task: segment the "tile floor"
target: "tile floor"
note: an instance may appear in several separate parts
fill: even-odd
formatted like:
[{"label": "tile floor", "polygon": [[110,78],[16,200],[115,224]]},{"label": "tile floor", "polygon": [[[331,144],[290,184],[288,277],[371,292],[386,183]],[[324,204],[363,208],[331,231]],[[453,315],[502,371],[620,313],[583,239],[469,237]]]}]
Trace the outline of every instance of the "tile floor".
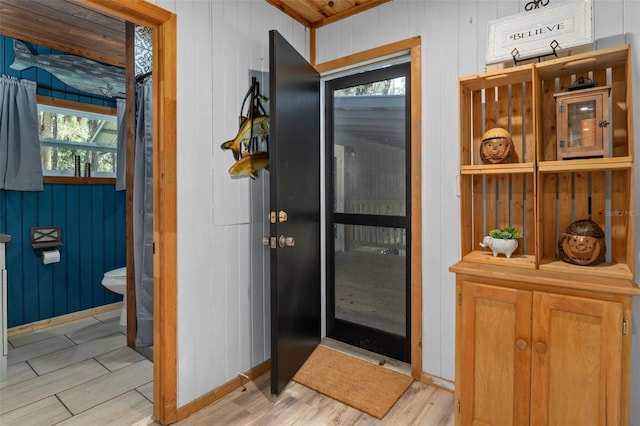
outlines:
[{"label": "tile floor", "polygon": [[15,336],[9,338],[8,369],[8,378],[0,383],[0,424],[4,426],[15,425],[25,426],[66,425],[146,425],[153,422],[153,365],[147,358],[126,346],[125,328],[119,326],[119,309],[88,318]]}]

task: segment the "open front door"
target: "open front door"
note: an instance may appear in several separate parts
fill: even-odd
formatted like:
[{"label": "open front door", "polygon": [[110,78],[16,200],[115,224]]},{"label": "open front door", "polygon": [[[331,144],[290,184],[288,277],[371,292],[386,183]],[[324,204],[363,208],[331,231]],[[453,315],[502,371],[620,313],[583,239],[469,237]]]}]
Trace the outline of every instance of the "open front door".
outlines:
[{"label": "open front door", "polygon": [[270,35],[270,163],[271,329],[271,392],[276,395],[284,388],[320,342],[321,321],[320,266],[320,119],[319,74],[277,31],[271,30]]}]

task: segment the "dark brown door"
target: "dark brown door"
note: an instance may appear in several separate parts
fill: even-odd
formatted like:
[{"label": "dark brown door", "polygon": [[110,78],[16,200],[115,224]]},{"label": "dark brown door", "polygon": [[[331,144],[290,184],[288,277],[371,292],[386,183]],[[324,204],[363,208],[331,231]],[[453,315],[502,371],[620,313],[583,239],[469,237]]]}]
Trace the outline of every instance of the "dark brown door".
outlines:
[{"label": "dark brown door", "polygon": [[271,392],[276,395],[284,388],[320,342],[321,324],[320,263],[320,119],[319,74],[277,31],[271,30],[270,35],[270,169],[271,253]]}]

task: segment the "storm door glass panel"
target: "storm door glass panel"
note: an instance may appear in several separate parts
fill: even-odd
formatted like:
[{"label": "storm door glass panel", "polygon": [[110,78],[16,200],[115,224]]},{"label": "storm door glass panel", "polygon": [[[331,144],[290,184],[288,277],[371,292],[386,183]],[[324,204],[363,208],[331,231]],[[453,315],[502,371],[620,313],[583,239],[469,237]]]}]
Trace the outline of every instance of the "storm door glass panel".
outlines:
[{"label": "storm door glass panel", "polygon": [[385,215],[406,215],[406,153],[405,149],[406,121],[405,77],[396,78],[334,91],[334,148],[336,161],[340,162],[340,169],[333,170],[337,181],[341,182],[335,193],[335,212],[342,213]]},{"label": "storm door glass panel", "polygon": [[345,225],[337,225],[337,229],[345,235],[345,246],[342,250],[336,243],[335,262],[335,318],[403,336],[406,329],[406,230],[397,228]]},{"label": "storm door glass panel", "polygon": [[326,87],[326,133],[327,157],[334,161],[327,161],[327,213],[329,234],[327,238],[327,335],[335,339],[404,361],[410,361],[410,265],[408,261],[410,244],[410,169],[409,134],[410,90],[409,85],[410,63],[404,63],[328,81]]}]

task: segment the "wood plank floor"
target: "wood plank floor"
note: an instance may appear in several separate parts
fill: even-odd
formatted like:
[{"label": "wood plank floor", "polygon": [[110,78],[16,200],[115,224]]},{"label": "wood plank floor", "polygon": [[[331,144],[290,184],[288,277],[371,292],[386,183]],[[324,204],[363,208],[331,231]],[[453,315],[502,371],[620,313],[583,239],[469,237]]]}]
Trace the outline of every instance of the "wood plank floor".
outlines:
[{"label": "wood plank floor", "polygon": [[[406,426],[410,425],[439,426],[454,426],[454,393],[415,381],[384,418],[379,420],[349,406],[318,393],[295,382],[290,382],[277,398],[270,394],[270,374],[265,374],[246,384],[246,390],[237,389],[219,400],[176,424],[180,426],[235,425],[241,426],[252,425],[268,426],[299,425],[309,426],[340,425],[383,425]],[[325,338],[322,344],[378,364],[381,356]],[[387,360],[386,367],[409,374],[411,366],[394,360]]]},{"label": "wood plank floor", "polygon": [[10,337],[8,359],[8,378],[0,383],[0,424],[4,426],[13,425],[27,426],[64,425],[145,425],[153,422],[153,365],[148,359],[126,346],[125,329],[119,326],[120,309],[106,313],[56,326]]},{"label": "wood plank floor", "polygon": [[[118,325],[119,310],[92,317],[16,336],[10,338],[8,379],[0,383],[0,424],[26,426],[65,425],[113,425],[117,426],[153,424],[153,367],[150,361],[137,352],[127,347],[123,329]],[[449,426],[454,424],[453,405],[454,393],[420,383],[414,382],[383,420],[379,420],[294,382],[290,383],[277,398],[270,395],[270,375],[266,374],[245,385],[246,390],[238,389],[176,424],[181,426],[204,425],[401,425]],[[326,338],[322,344],[377,363],[380,356]],[[410,365],[387,359],[386,367],[408,374]]]},{"label": "wood plank floor", "polygon": [[449,426],[454,424],[453,405],[454,397],[452,393],[415,381],[384,418],[379,420],[351,407],[320,394],[295,382],[290,382],[276,399],[270,395],[270,375],[266,374],[246,385],[246,391],[236,390],[214,403],[176,424],[180,426],[237,425],[303,425],[307,426],[342,425],[399,425]]}]

